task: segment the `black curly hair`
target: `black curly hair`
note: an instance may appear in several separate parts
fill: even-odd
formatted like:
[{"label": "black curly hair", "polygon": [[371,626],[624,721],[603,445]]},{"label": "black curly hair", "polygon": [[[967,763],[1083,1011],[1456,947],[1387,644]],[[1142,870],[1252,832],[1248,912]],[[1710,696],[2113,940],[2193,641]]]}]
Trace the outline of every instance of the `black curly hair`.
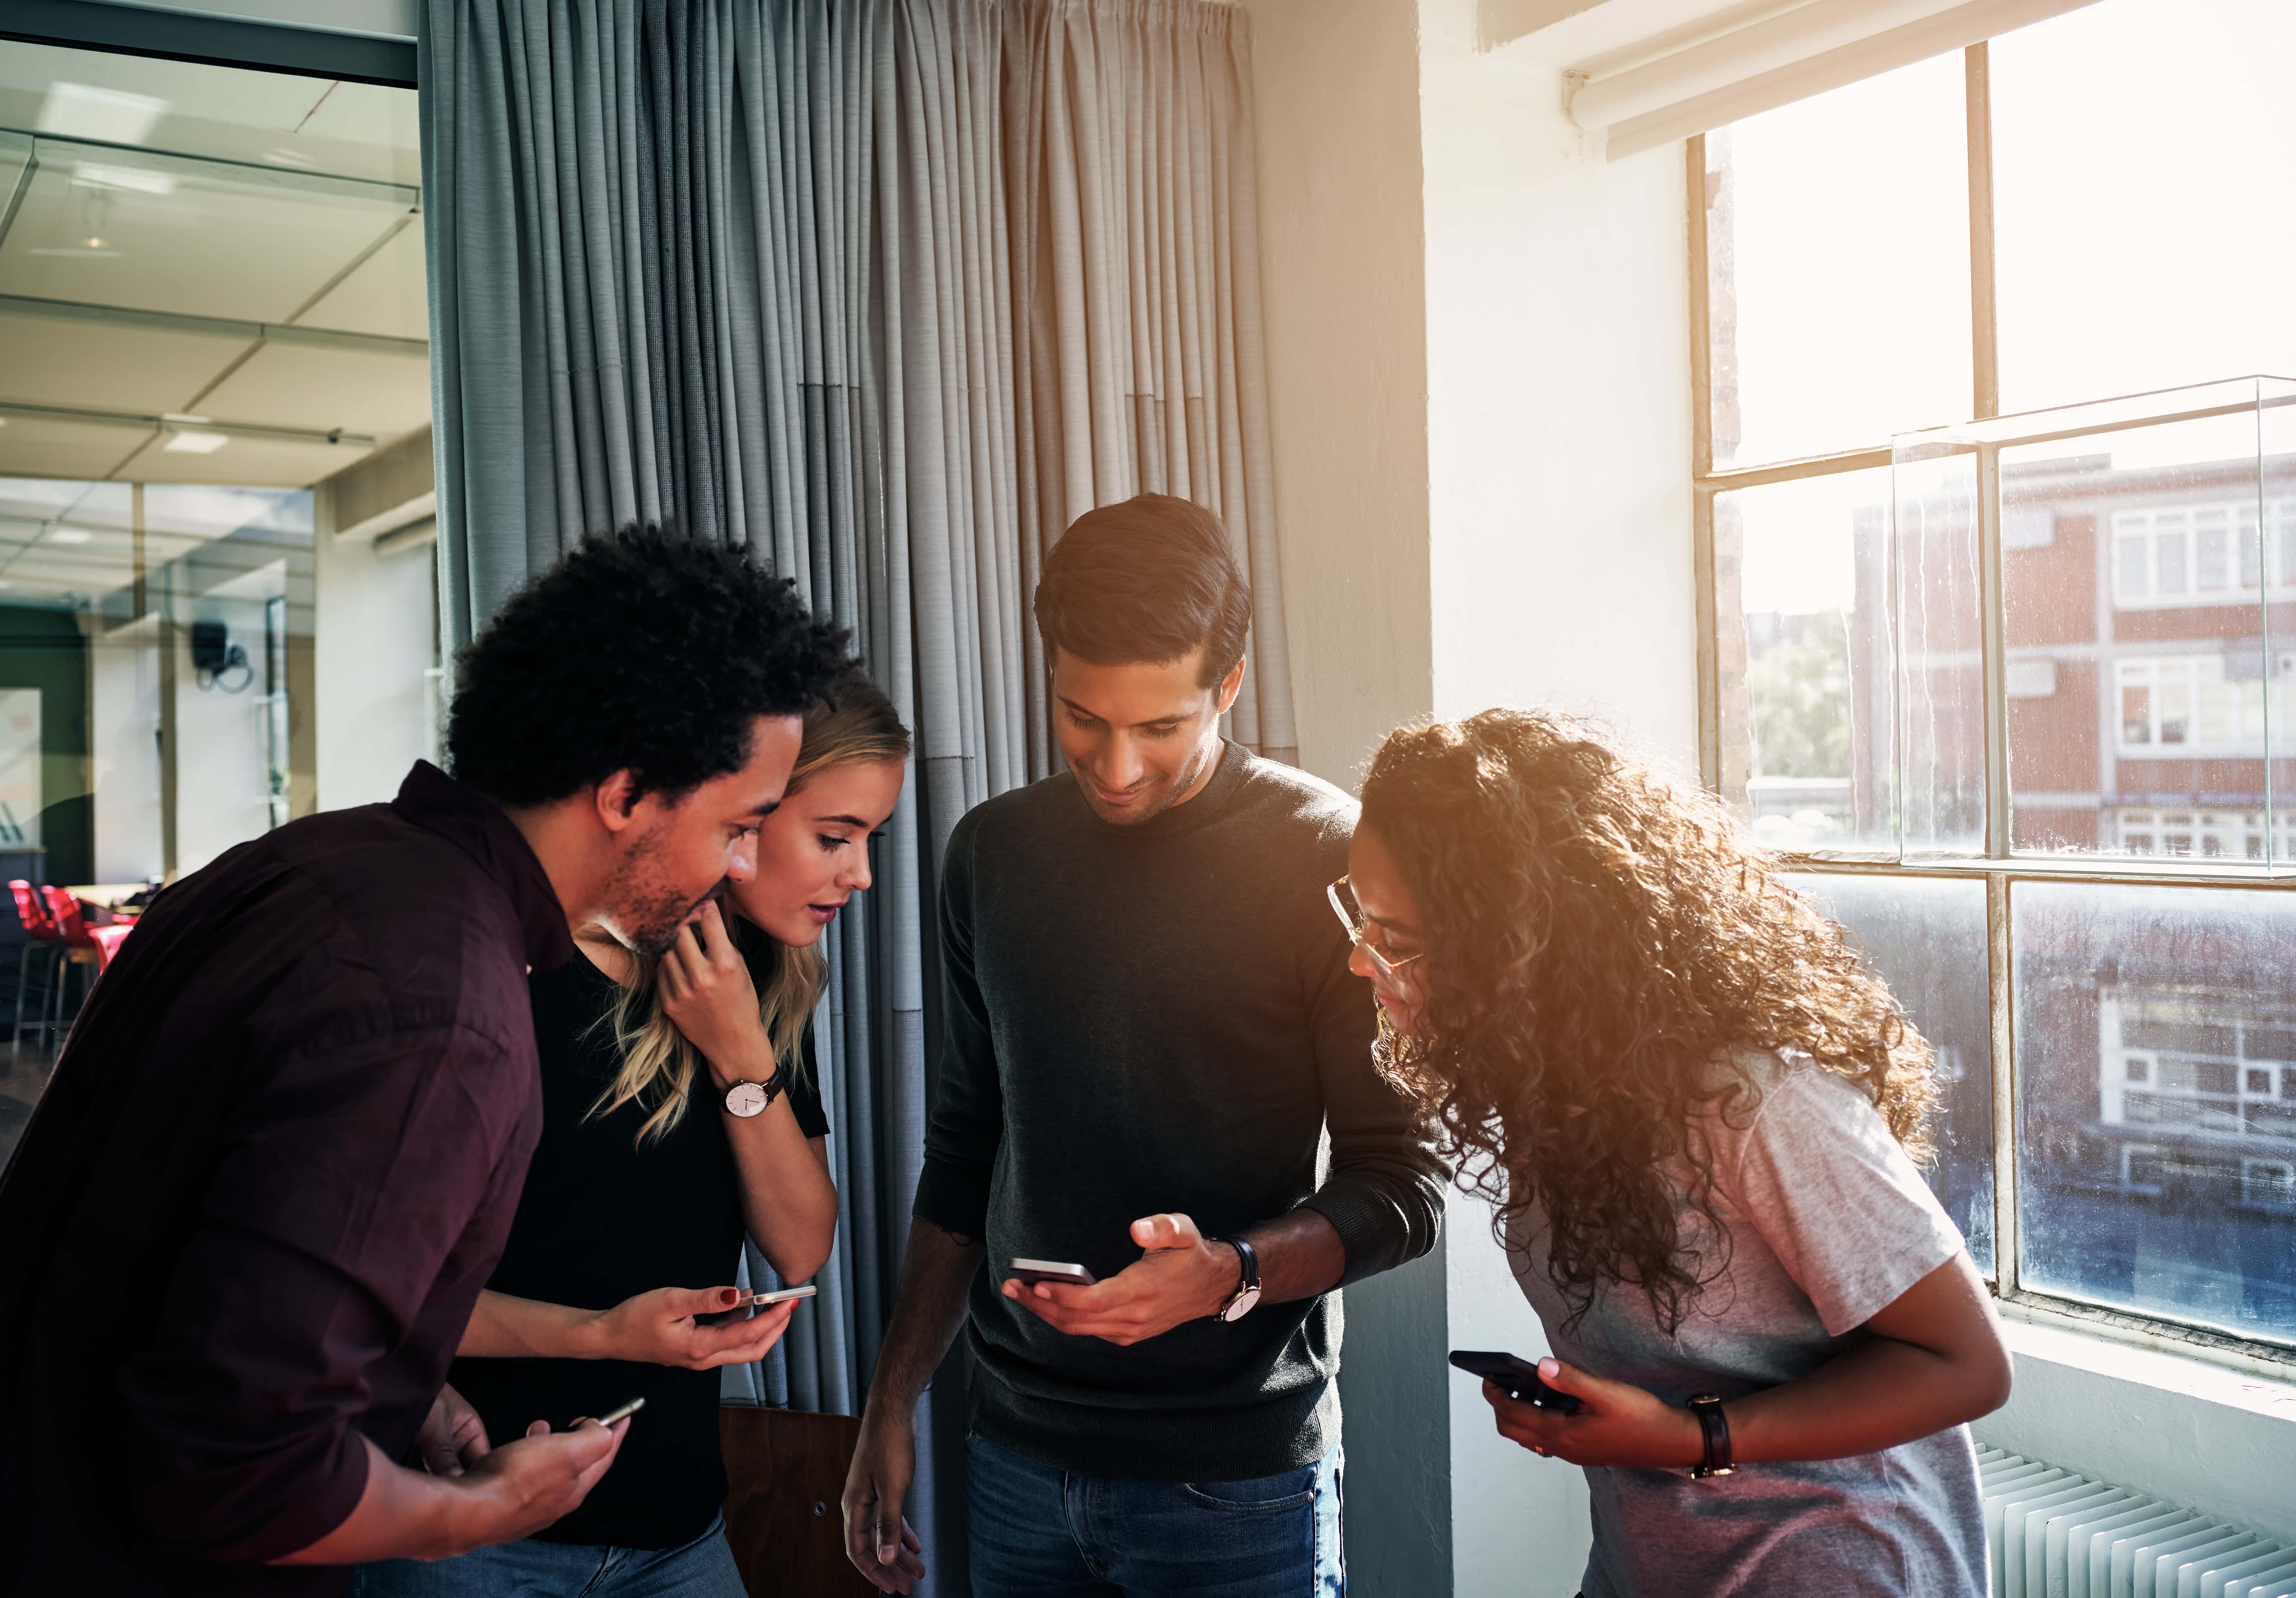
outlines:
[{"label": "black curly hair", "polygon": [[635,774],[637,792],[679,798],[708,780],[742,768],[758,717],[804,715],[849,663],[845,632],[808,614],[789,580],[770,576],[739,550],[689,536],[672,527],[652,525],[588,536],[518,591],[459,656],[446,742],[453,774],[500,804],[522,807],[562,799],[626,769]]},{"label": "black curly hair", "polygon": [[[1409,1037],[1382,1026],[1381,1068],[1431,1110],[1464,1188],[1491,1200],[1500,1236],[1537,1207],[1548,1223],[1548,1274],[1578,1319],[1608,1284],[1641,1288],[1669,1333],[1728,1259],[1685,1239],[1727,1239],[1716,1219],[1711,1153],[1693,1127],[1710,1112],[1742,1126],[1759,1100],[1739,1052],[1793,1052],[1857,1085],[1916,1161],[1931,1156],[1930,1123],[1939,1094],[1931,1050],[1841,929],[1781,879],[1774,863],[1712,794],[1676,786],[1621,752],[1592,724],[1555,713],[1491,709],[1459,721],[1416,724],[1392,732],[1373,759],[1357,824],[1389,847],[1419,905],[1426,952],[1421,1020]],[[1677,1193],[1669,1167],[1687,1168],[1687,1193]],[[1678,1200],[1697,1213],[1686,1233]]]}]

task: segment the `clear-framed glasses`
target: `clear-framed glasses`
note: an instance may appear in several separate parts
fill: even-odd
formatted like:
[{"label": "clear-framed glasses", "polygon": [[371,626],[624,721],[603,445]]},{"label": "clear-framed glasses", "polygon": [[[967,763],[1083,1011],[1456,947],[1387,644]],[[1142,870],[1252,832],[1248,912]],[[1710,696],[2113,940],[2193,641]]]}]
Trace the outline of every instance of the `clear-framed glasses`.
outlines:
[{"label": "clear-framed glasses", "polygon": [[1375,981],[1398,998],[1408,997],[1406,967],[1423,957],[1423,952],[1396,960],[1386,955],[1368,937],[1365,920],[1346,875],[1326,886],[1328,900],[1353,945],[1364,952],[1372,965]]}]

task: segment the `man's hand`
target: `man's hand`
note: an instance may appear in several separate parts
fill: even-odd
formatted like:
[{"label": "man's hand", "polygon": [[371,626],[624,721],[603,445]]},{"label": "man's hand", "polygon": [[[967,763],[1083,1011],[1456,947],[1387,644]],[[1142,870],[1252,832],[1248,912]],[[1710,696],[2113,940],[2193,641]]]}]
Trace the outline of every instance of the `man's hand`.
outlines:
[{"label": "man's hand", "polygon": [[417,1450],[422,1467],[434,1476],[458,1478],[488,1455],[491,1447],[480,1415],[453,1387],[443,1385],[418,1433]]},{"label": "man's hand", "polygon": [[759,1360],[782,1338],[798,1301],[786,1300],[750,1317],[714,1325],[697,1324],[698,1315],[726,1312],[741,1305],[743,1296],[738,1288],[687,1289],[672,1287],[639,1294],[593,1317],[588,1343],[597,1350],[594,1356],[696,1370]]},{"label": "man's hand", "polygon": [[848,1555],[854,1566],[882,1592],[908,1594],[924,1576],[921,1541],[901,1512],[915,1469],[914,1426],[906,1417],[892,1419],[873,1404],[865,1418],[841,1499]]},{"label": "man's hand", "polygon": [[1537,1454],[1581,1465],[1685,1468],[1700,1464],[1704,1456],[1702,1429],[1691,1411],[1672,1407],[1644,1389],[1590,1375],[1547,1356],[1538,1362],[1540,1377],[1548,1386],[1582,1400],[1579,1414],[1569,1414],[1512,1399],[1487,1380],[1482,1393],[1496,1413],[1498,1433]]},{"label": "man's hand", "polygon": [[1097,1337],[1123,1347],[1159,1335],[1187,1322],[1215,1315],[1234,1295],[1242,1278],[1238,1250],[1225,1243],[1207,1243],[1188,1215],[1162,1213],[1136,1221],[1129,1229],[1133,1241],[1144,1250],[1142,1258],[1111,1278],[1086,1288],[1058,1283],[1025,1284],[1008,1278],[999,1291],[1057,1330],[1070,1335]]},{"label": "man's hand", "polygon": [[483,1522],[472,1529],[472,1541],[451,1553],[518,1540],[545,1528],[577,1507],[612,1463],[631,1422],[627,1418],[606,1429],[594,1420],[581,1420],[563,1433],[553,1433],[546,1421],[534,1421],[523,1438],[492,1451],[464,1476],[465,1482],[480,1490],[487,1503]]}]

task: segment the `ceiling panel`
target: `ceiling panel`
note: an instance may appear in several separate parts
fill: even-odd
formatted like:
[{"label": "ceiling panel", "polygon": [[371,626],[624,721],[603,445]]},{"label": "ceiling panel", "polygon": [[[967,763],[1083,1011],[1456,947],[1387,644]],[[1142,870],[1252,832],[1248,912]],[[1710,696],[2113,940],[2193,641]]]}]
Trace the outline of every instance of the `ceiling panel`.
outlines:
[{"label": "ceiling panel", "polygon": [[135,456],[119,473],[119,478],[154,483],[190,483],[304,488],[365,456],[369,447],[234,438],[223,447],[207,455],[170,452],[156,440]]},{"label": "ceiling panel", "polygon": [[0,430],[0,472],[73,479],[102,478],[152,436],[149,430],[133,425],[60,421],[20,416],[9,417]]},{"label": "ceiling panel", "polygon": [[422,340],[428,337],[422,217],[418,215],[297,320],[299,325]]},{"label": "ceiling panel", "polygon": [[194,397],[251,346],[250,340],[10,313],[0,307],[0,398],[29,404],[124,411],[153,415],[188,410]]},{"label": "ceiling panel", "polygon": [[412,201],[405,190],[130,152],[43,141],[16,220],[0,246],[0,292],[269,323],[288,321],[406,214]]},{"label": "ceiling panel", "polygon": [[65,136],[157,147],[302,169],[419,184],[419,141],[414,91],[242,69],[11,42],[0,49],[0,124]]},{"label": "ceiling panel", "polygon": [[428,361],[422,356],[377,354],[269,342],[201,401],[201,413],[219,420],[321,430],[342,430],[385,441],[425,424],[430,419],[430,393]]}]

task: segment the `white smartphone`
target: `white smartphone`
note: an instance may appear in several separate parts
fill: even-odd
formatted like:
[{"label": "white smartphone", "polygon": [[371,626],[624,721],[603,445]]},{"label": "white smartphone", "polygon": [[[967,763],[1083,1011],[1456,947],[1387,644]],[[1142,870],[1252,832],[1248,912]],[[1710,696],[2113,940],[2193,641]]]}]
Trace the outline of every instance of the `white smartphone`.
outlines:
[{"label": "white smartphone", "polygon": [[770,1291],[754,1293],[745,1301],[750,1307],[758,1307],[789,1300],[800,1299],[815,1296],[817,1291],[816,1284],[808,1284]]},{"label": "white smartphone", "polygon": [[1024,1283],[1054,1282],[1078,1286],[1093,1286],[1096,1280],[1089,1271],[1078,1264],[1016,1258],[1010,1261],[1009,1276]]}]

